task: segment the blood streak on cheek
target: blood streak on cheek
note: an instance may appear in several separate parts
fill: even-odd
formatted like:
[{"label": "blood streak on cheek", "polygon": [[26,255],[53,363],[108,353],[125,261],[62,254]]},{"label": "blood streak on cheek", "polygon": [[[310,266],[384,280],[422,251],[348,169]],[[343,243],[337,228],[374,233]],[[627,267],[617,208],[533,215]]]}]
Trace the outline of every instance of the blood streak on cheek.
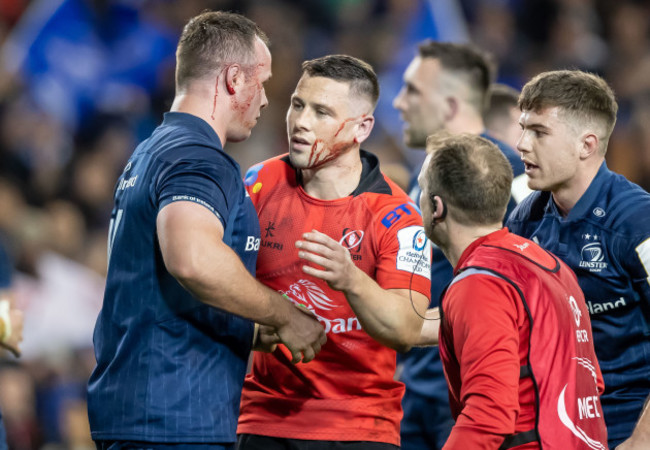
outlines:
[{"label": "blood streak on cheek", "polygon": [[320,155],[324,150],[324,145],[319,152],[317,148],[317,147],[319,143],[323,143],[325,142],[321,139],[316,139],[313,144],[310,152],[310,156],[308,162],[310,166],[317,161]]},{"label": "blood streak on cheek", "polygon": [[330,161],[331,161],[337,158],[343,153],[353,147],[355,143],[354,141],[348,142],[340,142],[332,145],[327,153],[325,143],[320,151],[316,151],[316,147],[319,142],[324,142],[321,140],[317,140],[313,145],[309,160],[309,164],[311,168],[319,167]]},{"label": "blood streak on cheek", "polygon": [[[339,134],[344,128],[347,123],[357,120],[357,118],[348,118],[350,119],[345,119],[341,124],[339,128],[335,134],[334,133],[334,137],[337,137]],[[363,115],[358,118],[362,119],[365,118],[367,114],[363,114]]]},{"label": "blood streak on cheek", "polygon": [[[308,164],[312,167],[317,167],[335,159],[354,145],[356,141],[345,142],[341,142],[331,145],[328,152],[326,152],[327,148],[327,144],[321,139],[317,139],[312,146]],[[333,137],[336,138],[344,128],[346,124],[357,120],[359,118],[350,118],[343,121],[336,132]],[[323,143],[322,149],[318,150],[317,146],[319,143]],[[365,118],[366,114],[359,117],[361,119]]]}]

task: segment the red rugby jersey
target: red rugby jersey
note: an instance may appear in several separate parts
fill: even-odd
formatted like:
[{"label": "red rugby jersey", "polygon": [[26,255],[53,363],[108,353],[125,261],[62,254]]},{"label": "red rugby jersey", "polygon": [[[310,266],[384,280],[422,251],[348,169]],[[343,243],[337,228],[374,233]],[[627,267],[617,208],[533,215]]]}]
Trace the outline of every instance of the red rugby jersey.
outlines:
[{"label": "red rugby jersey", "polygon": [[402,383],[394,380],[396,352],[378,343],[363,330],[343,294],[330,288],[326,282],[305,274],[301,268],[306,262],[298,258],[295,243],[306,232],[315,229],[332,237],[350,250],[353,261],[384,289],[411,289],[430,297],[430,245],[424,234],[421,217],[415,205],[398,186],[380,172],[377,157],[362,150],[363,170],[359,186],[349,197],[333,200],[319,200],[308,195],[300,185],[286,155],[269,160],[250,169],[246,177],[246,186],[258,212],[262,232],[257,267],[257,277],[264,284],[287,295],[293,302],[304,305],[316,314],[326,330],[328,341],[314,360],[306,364],[291,364],[291,354],[281,344],[273,354],[255,352],[252,371],[245,380],[237,433],[243,433],[308,440],[371,441],[399,444],[399,424],[402,415],[400,403],[404,388]]}]

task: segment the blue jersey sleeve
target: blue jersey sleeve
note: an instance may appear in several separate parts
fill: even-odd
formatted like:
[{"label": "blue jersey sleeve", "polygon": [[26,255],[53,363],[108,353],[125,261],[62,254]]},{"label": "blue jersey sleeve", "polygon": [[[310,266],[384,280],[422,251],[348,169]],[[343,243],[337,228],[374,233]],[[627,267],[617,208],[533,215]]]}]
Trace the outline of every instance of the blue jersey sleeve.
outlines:
[{"label": "blue jersey sleeve", "polygon": [[521,220],[516,219],[522,214],[521,210],[525,207],[523,203],[519,203],[511,212],[507,212],[506,215],[505,225],[512,233],[516,234],[521,235]]},{"label": "blue jersey sleeve", "polygon": [[5,243],[0,238],[0,289],[7,289],[11,286],[13,270],[13,266],[12,261],[5,247]]},{"label": "blue jersey sleeve", "polygon": [[642,302],[644,302],[646,306],[650,306],[650,205],[645,205],[642,213],[637,215],[637,219],[634,221],[636,229],[635,232],[635,237],[631,242],[630,249],[625,249],[620,260],[623,264],[630,275],[634,291],[638,293]]},{"label": "blue jersey sleeve", "polygon": [[224,161],[223,164],[216,164],[212,161],[198,160],[182,161],[172,165],[162,172],[157,183],[157,191],[156,195],[161,209],[168,204],[177,201],[189,201],[197,203],[207,208],[217,216],[225,228],[232,205],[232,199],[237,197],[234,191],[238,181],[231,165]]},{"label": "blue jersey sleeve", "polygon": [[636,287],[635,289],[648,306],[650,303],[650,234],[649,232],[645,239],[638,244],[634,249],[634,251],[636,258],[631,258],[631,266],[629,270],[632,276],[632,282]]}]

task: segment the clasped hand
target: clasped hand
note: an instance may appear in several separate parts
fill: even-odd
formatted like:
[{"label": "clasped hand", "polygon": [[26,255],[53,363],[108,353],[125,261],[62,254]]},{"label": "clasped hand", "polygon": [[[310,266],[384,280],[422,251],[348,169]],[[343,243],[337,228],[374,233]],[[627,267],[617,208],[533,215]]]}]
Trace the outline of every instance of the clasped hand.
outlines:
[{"label": "clasped hand", "polygon": [[304,272],[315,277],[326,281],[331,288],[336,290],[345,292],[351,289],[354,284],[354,275],[357,269],[352,260],[349,251],[338,242],[326,235],[316,230],[302,234],[303,239],[296,242],[295,246],[299,249],[298,256],[303,260],[308,261],[322,267],[322,270],[306,264],[302,268]]}]

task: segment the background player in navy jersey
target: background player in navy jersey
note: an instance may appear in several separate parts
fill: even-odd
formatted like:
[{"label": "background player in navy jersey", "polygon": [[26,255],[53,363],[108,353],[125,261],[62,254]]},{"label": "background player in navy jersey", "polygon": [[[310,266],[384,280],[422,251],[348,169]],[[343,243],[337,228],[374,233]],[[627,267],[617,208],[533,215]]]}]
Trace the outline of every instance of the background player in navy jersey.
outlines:
[{"label": "background player in navy jersey", "polygon": [[103,306],[96,324],[94,340],[97,365],[91,376],[88,391],[89,414],[92,436],[99,448],[177,448],[231,448],[235,435],[241,390],[254,333],[254,321],[274,327],[294,362],[312,360],[326,339],[322,327],[313,316],[293,306],[278,293],[261,285],[253,277],[259,245],[259,225],[253,205],[245,191],[238,164],[223,152],[225,142],[246,140],[267,102],[263,84],[271,75],[271,57],[264,34],[253,22],[240,15],[208,11],[190,20],[184,29],[177,49],[176,97],[162,124],[135,150],[118,181],[109,234],[109,265]]},{"label": "background player in navy jersey", "polygon": [[517,147],[525,164],[529,187],[537,191],[520,204],[510,217],[507,224],[512,231],[533,240],[562,258],[575,272],[585,296],[592,323],[595,348],[604,377],[606,390],[601,399],[608,428],[609,444],[612,449],[630,436],[650,390],[650,209],[650,194],[607,168],[605,156],[609,139],[615,124],[618,107],[613,92],[601,77],[580,71],[555,71],[539,74],[524,86],[519,101],[521,112],[519,122],[523,130]]},{"label": "background player in navy jersey", "polygon": [[520,113],[518,106],[519,91],[507,85],[499,83],[493,83],[490,87],[488,104],[484,114],[484,120],[488,134],[505,143],[514,149],[521,134],[521,130],[518,122]]},{"label": "background player in navy jersey", "polygon": [[[442,130],[455,134],[463,132],[481,135],[496,143],[509,160],[517,177],[523,174],[523,165],[513,149],[486,133],[483,115],[493,71],[488,57],[471,45],[425,41],[419,47],[419,51],[404,73],[404,85],[392,104],[399,110],[404,121],[404,143],[410,147],[425,149],[427,136]],[[401,427],[402,447],[406,449],[440,449],[445,442],[453,424],[450,413],[446,385],[437,348],[415,348],[402,358],[403,367],[401,377],[407,388],[403,400],[404,416]],[[431,307],[437,306],[441,292],[452,276],[452,268],[440,250],[434,246],[432,265],[432,284]],[[420,190],[417,184],[418,167],[412,180],[410,196],[416,203],[419,199]],[[508,209],[509,212],[526,193],[514,190]],[[522,185],[521,181],[517,180],[515,185]]]}]

